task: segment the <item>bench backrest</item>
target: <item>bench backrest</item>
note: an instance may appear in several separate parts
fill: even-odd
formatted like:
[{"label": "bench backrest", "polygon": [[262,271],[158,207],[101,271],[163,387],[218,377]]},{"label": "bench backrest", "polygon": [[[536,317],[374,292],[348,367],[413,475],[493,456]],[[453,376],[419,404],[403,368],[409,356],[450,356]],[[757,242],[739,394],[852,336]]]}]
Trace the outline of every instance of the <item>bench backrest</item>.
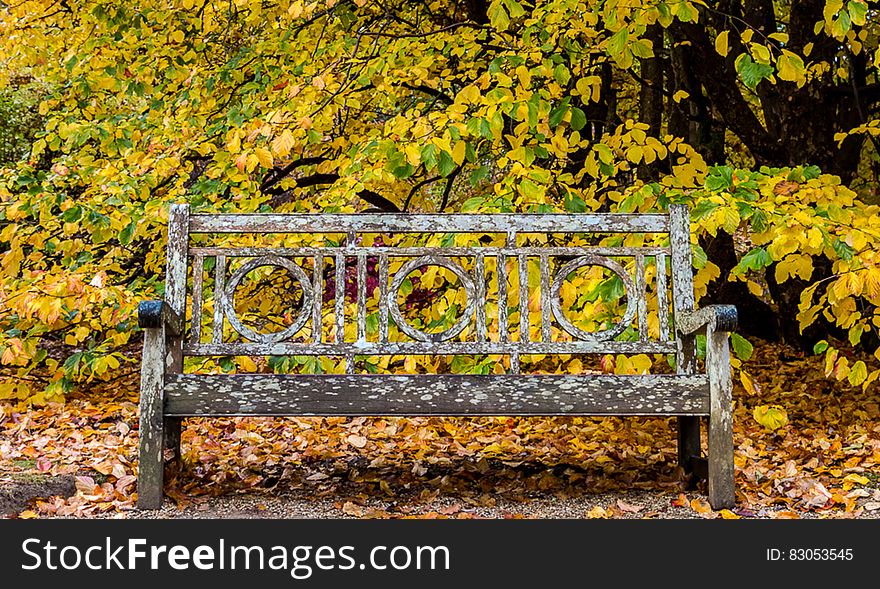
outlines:
[{"label": "bench backrest", "polygon": [[[188,205],[172,205],[169,222],[166,302],[183,317],[190,300],[192,321],[187,335],[176,343],[186,356],[331,356],[345,359],[348,373],[354,371],[354,356],[414,354],[496,354],[510,356],[510,372],[518,373],[520,354],[638,353],[681,353],[668,314],[694,309],[688,210],[683,205],[672,205],[669,215],[647,214],[190,214]],[[284,267],[300,284],[302,305],[290,326],[276,333],[259,333],[241,322],[233,305],[234,293],[244,276],[260,266]],[[408,274],[417,268],[434,265],[444,267],[456,275],[467,294],[467,302],[456,323],[441,333],[428,333],[408,324],[398,305],[398,292]],[[580,267],[599,265],[618,275],[626,291],[626,308],[619,324],[600,332],[585,332],[572,323],[561,305],[560,290],[566,277]],[[339,234],[338,244],[290,248],[191,244],[192,235],[227,234]],[[583,247],[536,245],[531,234],[577,234],[640,233],[669,234],[669,245],[638,247]],[[497,234],[502,245],[451,247],[359,245],[360,234]],[[367,333],[368,265],[378,281],[378,333]],[[213,260],[215,312],[204,334],[202,316],[205,305],[205,260]],[[356,267],[356,311],[346,317],[345,266]],[[487,264],[495,270],[496,317],[487,317]],[[540,298],[540,312],[517,313],[516,326],[510,323],[512,308],[528,308],[530,295]],[[322,330],[325,301],[335,316],[330,338]],[[648,329],[649,291],[659,324],[659,329]],[[224,340],[224,326],[228,324],[238,334],[233,342]],[[646,264],[655,264],[653,285],[646,285]],[[552,339],[551,334],[554,323],[571,337]],[[536,293],[529,292],[529,272],[538,274]],[[389,338],[389,318],[404,337]],[[346,322],[355,322],[354,336],[346,337]],[[334,284],[331,299],[323,295],[330,281]],[[533,338],[531,322],[540,325],[539,337]],[[510,281],[515,272],[520,287],[514,289]],[[469,336],[466,342],[459,336],[467,326]],[[629,328],[629,339],[621,342],[621,334]],[[486,325],[490,322],[498,327],[490,334]],[[519,300],[511,300],[515,289]]]}]

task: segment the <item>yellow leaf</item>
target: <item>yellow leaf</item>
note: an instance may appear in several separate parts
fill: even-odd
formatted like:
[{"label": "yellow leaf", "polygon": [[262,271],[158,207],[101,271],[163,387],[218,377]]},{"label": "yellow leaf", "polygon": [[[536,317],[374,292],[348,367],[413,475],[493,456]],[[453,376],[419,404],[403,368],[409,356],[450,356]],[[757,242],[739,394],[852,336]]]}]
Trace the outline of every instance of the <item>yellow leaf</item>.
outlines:
[{"label": "yellow leaf", "polygon": [[783,50],[783,55],[778,58],[777,63],[777,72],[780,79],[787,81],[800,82],[804,80],[805,68],[803,60],[797,55],[787,50]]},{"label": "yellow leaf", "polygon": [[680,101],[685,99],[689,97],[689,93],[683,90],[678,90],[673,96],[673,101],[676,103],[680,103]]},{"label": "yellow leaf", "polygon": [[239,366],[246,372],[257,372],[257,367],[255,363],[251,358],[246,356],[242,356],[238,361]]},{"label": "yellow leaf", "polygon": [[456,165],[460,165],[464,162],[466,151],[466,142],[462,141],[458,141],[452,151],[452,158]]},{"label": "yellow leaf", "polygon": [[274,162],[273,157],[270,151],[264,148],[259,147],[254,150],[254,154],[262,167],[268,168],[272,168]]},{"label": "yellow leaf", "polygon": [[610,517],[610,513],[605,509],[599,506],[595,506],[587,512],[586,517],[592,519],[606,519]]},{"label": "yellow leaf", "polygon": [[729,54],[728,37],[729,32],[725,30],[716,37],[715,42],[715,49],[722,57],[726,57]]},{"label": "yellow leaf", "polygon": [[295,143],[294,137],[292,133],[289,129],[285,129],[282,133],[273,140],[271,146],[272,152],[279,157],[286,157],[290,152]]},{"label": "yellow leaf", "polygon": [[740,516],[731,511],[727,509],[722,509],[720,512],[722,519],[740,519]]},{"label": "yellow leaf", "polygon": [[740,371],[740,379],[743,386],[748,395],[756,395],[760,391],[760,387],[756,387],[749,375],[744,371]]},{"label": "yellow leaf", "polygon": [[866,380],[868,375],[866,366],[863,361],[859,360],[851,368],[847,378],[851,385],[855,386],[859,386]]},{"label": "yellow leaf", "polygon": [[812,259],[809,255],[803,254],[792,254],[787,256],[777,264],[775,271],[776,282],[782,282],[786,280],[790,277],[798,276],[805,280],[809,280],[812,274],[813,268]]},{"label": "yellow leaf", "polygon": [[788,423],[788,417],[785,409],[780,406],[776,405],[769,406],[765,405],[756,406],[753,412],[753,418],[760,424],[770,431],[774,431],[784,426]]}]

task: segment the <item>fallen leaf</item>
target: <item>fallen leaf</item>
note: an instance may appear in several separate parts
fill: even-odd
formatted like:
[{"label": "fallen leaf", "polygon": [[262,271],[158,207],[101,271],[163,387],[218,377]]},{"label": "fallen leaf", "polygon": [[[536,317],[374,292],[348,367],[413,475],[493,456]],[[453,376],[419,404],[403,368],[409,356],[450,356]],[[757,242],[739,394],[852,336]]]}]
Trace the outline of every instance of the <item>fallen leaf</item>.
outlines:
[{"label": "fallen leaf", "polygon": [[671,502],[672,506],[677,507],[686,507],[690,504],[685,494],[681,493],[675,500],[674,498]]},{"label": "fallen leaf", "polygon": [[367,443],[367,438],[362,436],[352,434],[347,437],[348,443],[357,448],[364,448]]},{"label": "fallen leaf", "polygon": [[616,504],[619,509],[624,512],[633,513],[637,513],[643,510],[645,506],[641,506],[629,504],[619,499]]},{"label": "fallen leaf", "polygon": [[704,515],[713,513],[712,509],[708,502],[698,499],[692,499],[689,504],[691,508],[699,514]]}]

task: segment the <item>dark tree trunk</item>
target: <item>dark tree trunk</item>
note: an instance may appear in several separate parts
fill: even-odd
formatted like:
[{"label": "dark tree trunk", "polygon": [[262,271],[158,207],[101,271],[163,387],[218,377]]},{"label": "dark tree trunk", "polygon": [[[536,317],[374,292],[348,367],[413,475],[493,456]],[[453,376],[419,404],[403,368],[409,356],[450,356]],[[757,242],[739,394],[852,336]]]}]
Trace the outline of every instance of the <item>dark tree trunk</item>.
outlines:
[{"label": "dark tree trunk", "polygon": [[[640,71],[641,83],[639,99],[639,120],[649,126],[648,135],[654,137],[660,137],[663,111],[663,65],[660,55],[663,45],[663,28],[658,24],[648,26],[644,37],[652,42],[655,57],[640,59]],[[638,169],[638,178],[647,182],[658,180],[657,166],[656,161],[653,165],[642,163]]]}]

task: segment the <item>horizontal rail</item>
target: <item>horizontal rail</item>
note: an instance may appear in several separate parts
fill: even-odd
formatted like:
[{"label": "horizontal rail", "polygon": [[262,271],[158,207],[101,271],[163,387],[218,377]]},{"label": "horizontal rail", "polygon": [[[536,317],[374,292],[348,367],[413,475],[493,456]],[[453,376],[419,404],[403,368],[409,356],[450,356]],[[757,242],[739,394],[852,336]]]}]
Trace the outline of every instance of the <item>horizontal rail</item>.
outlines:
[{"label": "horizontal rail", "polygon": [[214,375],[178,374],[166,376],[165,394],[166,398],[165,414],[170,416],[307,415],[598,415],[707,415],[709,411],[708,379],[703,375],[591,375],[569,376],[544,375],[490,376],[462,375],[280,375],[258,374]]},{"label": "horizontal rail", "polygon": [[567,342],[463,342],[454,341],[432,342],[377,342],[309,343],[286,342],[276,343],[213,343],[185,344],[183,351],[187,356],[297,356],[404,355],[468,355],[481,354],[494,355],[523,354],[663,354],[676,352],[675,342],[664,342],[586,341],[579,340]]},{"label": "horizontal rail", "polygon": [[372,233],[506,233],[510,231],[542,233],[600,232],[617,233],[666,233],[669,229],[668,215],[654,214],[435,214],[364,213],[356,214],[190,214],[189,233],[345,233],[349,232]]},{"label": "horizontal rail", "polygon": [[538,247],[407,247],[360,247],[348,248],[341,246],[337,248],[331,247],[300,247],[296,248],[258,247],[193,247],[188,250],[191,256],[259,257],[264,256],[301,257],[326,256],[340,253],[352,257],[365,253],[369,256],[383,255],[405,257],[412,257],[429,255],[458,256],[474,256],[480,254],[487,256],[511,256],[523,255],[574,256],[591,255],[633,257],[639,255],[651,256],[669,255],[669,248],[657,247]]}]

